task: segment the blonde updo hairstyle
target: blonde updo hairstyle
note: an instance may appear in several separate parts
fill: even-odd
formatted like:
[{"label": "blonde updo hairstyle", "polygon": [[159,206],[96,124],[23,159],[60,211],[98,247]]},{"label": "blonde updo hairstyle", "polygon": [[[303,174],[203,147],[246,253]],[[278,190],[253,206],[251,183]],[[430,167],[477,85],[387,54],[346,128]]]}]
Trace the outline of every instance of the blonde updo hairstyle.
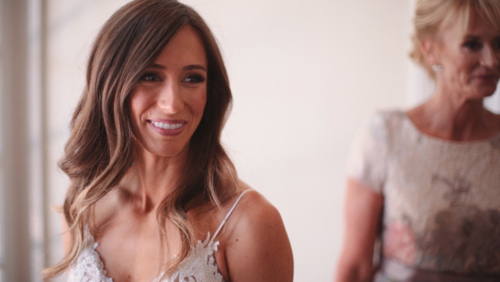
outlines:
[{"label": "blonde updo hairstyle", "polygon": [[464,34],[468,27],[470,18],[472,13],[477,13],[487,20],[495,28],[500,30],[500,0],[419,0],[416,5],[416,10],[414,20],[414,34],[412,38],[413,42],[413,49],[410,54],[411,58],[426,69],[431,78],[435,79],[435,74],[426,60],[421,49],[421,44],[422,40],[427,39],[435,40],[439,38],[439,34],[447,27],[456,20],[456,24],[460,24]]}]

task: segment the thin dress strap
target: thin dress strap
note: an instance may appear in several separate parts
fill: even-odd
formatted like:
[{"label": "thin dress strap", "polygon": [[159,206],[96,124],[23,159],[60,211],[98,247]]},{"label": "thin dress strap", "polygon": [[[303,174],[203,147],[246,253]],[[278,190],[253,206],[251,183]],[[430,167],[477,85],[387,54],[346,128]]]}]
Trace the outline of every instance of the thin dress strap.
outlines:
[{"label": "thin dress strap", "polygon": [[243,191],[238,198],[220,225],[212,238],[216,238],[219,233],[229,217],[232,213],[235,208],[241,199],[243,195],[247,192],[251,190],[252,189],[248,189],[244,191]]}]

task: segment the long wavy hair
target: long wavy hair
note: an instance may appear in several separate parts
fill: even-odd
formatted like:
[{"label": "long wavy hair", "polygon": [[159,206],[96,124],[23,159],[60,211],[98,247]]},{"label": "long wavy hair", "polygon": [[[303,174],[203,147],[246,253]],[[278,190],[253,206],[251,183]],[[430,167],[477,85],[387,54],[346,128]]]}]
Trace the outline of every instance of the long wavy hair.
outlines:
[{"label": "long wavy hair", "polygon": [[415,31],[412,38],[413,42],[413,49],[410,54],[411,58],[426,69],[431,78],[435,78],[435,74],[427,63],[420,46],[422,40],[427,38],[436,40],[443,29],[450,25],[454,19],[456,23],[461,25],[464,34],[468,27],[471,13],[477,13],[488,21],[495,29],[500,30],[500,0],[419,0],[416,5],[415,17],[413,22]]},{"label": "long wavy hair", "polygon": [[43,271],[44,279],[48,279],[66,270],[79,255],[84,247],[84,231],[88,224],[89,215],[97,202],[113,190],[124,176],[133,161],[134,139],[128,108],[129,96],[145,68],[153,63],[177,31],[188,24],[197,32],[204,45],[208,62],[207,85],[207,100],[202,118],[190,141],[187,160],[178,187],[161,203],[156,213],[163,247],[166,237],[166,222],[171,221],[177,227],[182,239],[181,252],[172,260],[159,266],[166,275],[172,274],[180,263],[191,251],[195,242],[195,232],[187,214],[187,210],[206,204],[216,209],[233,196],[237,185],[237,176],[234,166],[220,143],[221,132],[231,105],[232,98],[227,74],[220,51],[214,38],[205,22],[193,9],[174,0],[136,0],[124,6],[112,15],[100,31],[91,51],[86,76],[86,86],[71,120],[71,134],[59,166],[72,180],[64,202],[63,211],[72,236],[72,248],[59,263]]}]

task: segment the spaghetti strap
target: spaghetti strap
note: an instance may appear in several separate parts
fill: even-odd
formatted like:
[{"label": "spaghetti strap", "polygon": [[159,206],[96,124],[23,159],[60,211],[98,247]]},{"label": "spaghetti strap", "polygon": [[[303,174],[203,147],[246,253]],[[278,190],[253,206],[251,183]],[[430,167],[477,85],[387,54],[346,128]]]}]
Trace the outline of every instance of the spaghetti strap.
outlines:
[{"label": "spaghetti strap", "polygon": [[224,219],[214,234],[215,235],[211,238],[216,238],[222,228],[225,224],[227,220],[232,213],[235,208],[241,199],[244,194],[253,189],[248,189],[244,191],[243,191],[238,198],[232,207],[229,211]]}]

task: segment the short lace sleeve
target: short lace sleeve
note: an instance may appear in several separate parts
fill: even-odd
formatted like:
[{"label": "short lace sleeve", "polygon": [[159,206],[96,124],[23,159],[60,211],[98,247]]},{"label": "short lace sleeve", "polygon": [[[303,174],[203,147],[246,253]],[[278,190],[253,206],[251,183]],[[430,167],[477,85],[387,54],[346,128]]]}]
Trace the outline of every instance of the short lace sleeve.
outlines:
[{"label": "short lace sleeve", "polygon": [[352,145],[347,167],[347,176],[364,184],[370,187],[377,193],[381,193],[383,185],[385,180],[387,163],[388,145],[389,140],[387,125],[387,115],[383,113],[377,113],[366,120],[356,136]]}]

